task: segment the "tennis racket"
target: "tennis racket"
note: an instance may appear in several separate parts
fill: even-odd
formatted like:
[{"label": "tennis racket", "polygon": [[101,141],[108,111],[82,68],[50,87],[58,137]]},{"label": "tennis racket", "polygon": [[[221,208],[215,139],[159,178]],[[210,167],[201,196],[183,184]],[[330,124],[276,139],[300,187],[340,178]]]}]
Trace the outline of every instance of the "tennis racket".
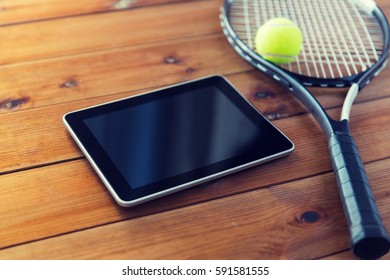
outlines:
[{"label": "tennis racket", "polygon": [[[288,88],[314,116],[327,138],[330,155],[350,233],[352,251],[361,259],[376,259],[387,253],[390,247],[390,238],[382,221],[357,147],[349,131],[349,117],[352,104],[359,91],[386,66],[389,50],[389,25],[385,16],[378,6],[371,0],[229,0],[225,1],[220,14],[221,26],[229,42],[240,56],[257,68]],[[268,20],[275,17],[285,17],[297,23],[303,33],[303,45],[300,53],[293,62],[278,66],[266,60],[254,50],[254,39],[257,29]],[[313,87],[349,87],[341,112],[340,121],[330,118],[318,101],[306,88]]]}]

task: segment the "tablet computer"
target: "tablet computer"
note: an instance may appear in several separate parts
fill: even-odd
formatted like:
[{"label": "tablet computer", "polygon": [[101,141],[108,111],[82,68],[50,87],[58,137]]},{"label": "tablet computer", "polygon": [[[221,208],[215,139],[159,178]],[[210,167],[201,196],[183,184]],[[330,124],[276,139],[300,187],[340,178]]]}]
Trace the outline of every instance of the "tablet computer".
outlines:
[{"label": "tablet computer", "polygon": [[216,178],[237,171],[286,155],[294,150],[294,144],[254,107],[222,76],[212,76],[201,79],[176,85],[151,92],[99,105],[68,113],[63,118],[64,124],[118,204],[122,206],[133,206]]}]

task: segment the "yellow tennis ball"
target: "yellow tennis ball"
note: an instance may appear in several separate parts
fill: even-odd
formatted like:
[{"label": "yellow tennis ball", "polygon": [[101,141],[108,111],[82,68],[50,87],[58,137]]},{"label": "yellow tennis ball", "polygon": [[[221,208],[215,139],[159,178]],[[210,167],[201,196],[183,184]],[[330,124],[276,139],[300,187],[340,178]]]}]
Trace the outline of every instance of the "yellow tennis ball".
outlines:
[{"label": "yellow tennis ball", "polygon": [[286,18],[278,17],[269,20],[258,29],[255,38],[255,46],[257,51],[263,58],[276,64],[283,64],[291,62],[301,52],[303,38],[302,37],[302,33],[299,27],[292,21]]}]

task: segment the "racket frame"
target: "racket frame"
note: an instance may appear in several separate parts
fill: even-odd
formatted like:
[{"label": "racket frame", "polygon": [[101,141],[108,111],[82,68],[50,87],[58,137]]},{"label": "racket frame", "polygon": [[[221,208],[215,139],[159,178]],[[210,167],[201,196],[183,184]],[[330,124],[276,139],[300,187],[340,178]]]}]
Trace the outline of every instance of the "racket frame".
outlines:
[{"label": "racket frame", "polygon": [[[280,67],[264,59],[241,40],[236,34],[228,19],[230,8],[233,0],[225,0],[220,13],[220,20],[222,29],[230,44],[241,57],[253,66],[285,86],[309,111],[317,121],[327,138],[333,168],[337,181],[346,218],[348,223],[351,239],[351,246],[354,254],[363,259],[376,259],[387,253],[390,248],[390,238],[381,220],[358,149],[349,131],[349,115],[352,104],[358,92],[365,86],[385,68],[388,60],[390,42],[389,35],[389,24],[384,14],[376,4],[371,6],[370,11],[378,20],[382,28],[384,41],[382,56],[369,68],[356,75],[333,79],[328,79],[309,77],[294,73]],[[336,121],[329,116],[319,102],[309,91],[306,87],[331,87],[332,88],[352,87],[343,105],[341,121]],[[358,205],[349,205],[348,199],[355,195],[357,191],[359,198],[363,198],[363,209],[367,203],[375,218],[365,217],[365,210],[360,210]],[[355,219],[374,219],[374,229]],[[355,187],[344,182],[345,178],[358,181]],[[354,206],[358,208],[358,213],[353,213]]]}]

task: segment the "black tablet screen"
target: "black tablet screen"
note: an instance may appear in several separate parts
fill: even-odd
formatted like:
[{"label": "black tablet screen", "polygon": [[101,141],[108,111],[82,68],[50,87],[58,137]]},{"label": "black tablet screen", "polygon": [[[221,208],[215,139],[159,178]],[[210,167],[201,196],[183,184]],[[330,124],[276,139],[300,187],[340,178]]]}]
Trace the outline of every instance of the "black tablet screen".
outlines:
[{"label": "black tablet screen", "polygon": [[211,85],[200,89],[189,91],[184,94],[180,93],[168,96],[157,101],[153,100],[132,107],[85,119],[87,126],[132,188],[137,188],[228,159],[249,153],[261,147],[263,140],[263,132],[224,94],[215,86]]}]

